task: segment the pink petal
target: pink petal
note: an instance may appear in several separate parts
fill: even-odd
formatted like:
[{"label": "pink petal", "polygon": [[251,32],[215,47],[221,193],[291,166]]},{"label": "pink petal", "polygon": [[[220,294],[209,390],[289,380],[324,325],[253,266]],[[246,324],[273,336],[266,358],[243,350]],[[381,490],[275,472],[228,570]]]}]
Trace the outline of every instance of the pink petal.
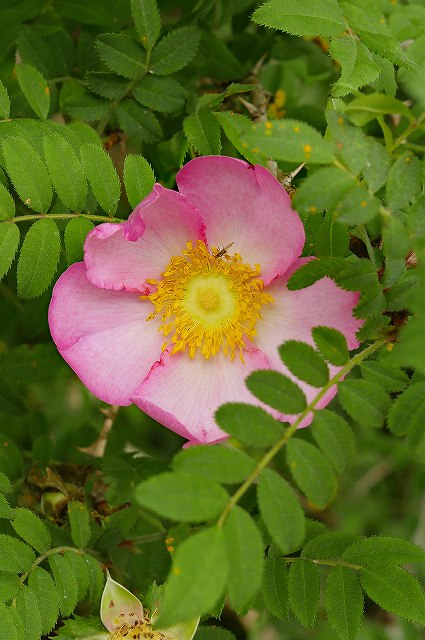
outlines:
[{"label": "pink petal", "polygon": [[[354,317],[352,312],[359,299],[359,293],[342,290],[330,279],[326,277],[303,289],[294,291],[288,290],[286,285],[289,275],[307,261],[303,258],[294,264],[288,273],[277,279],[266,289],[273,296],[274,302],[264,306],[262,310],[263,320],[257,323],[257,333],[254,344],[265,353],[270,363],[270,368],[280,371],[295,381],[303,390],[309,404],[319,391],[292,375],[280,359],[277,347],[289,340],[296,340],[305,342],[314,346],[312,335],[313,327],[321,325],[335,328],[345,335],[350,350],[360,346],[355,336],[363,321]],[[337,389],[334,385],[317,404],[317,408],[324,408],[335,395]],[[330,376],[337,374],[341,367],[329,366]],[[307,426],[312,421],[312,413],[302,422],[301,426]],[[282,416],[282,420],[293,423],[296,416]]]},{"label": "pink petal", "polygon": [[155,319],[147,322],[146,318],[152,310],[151,302],[141,300],[137,294],[100,289],[92,285],[87,278],[84,263],[75,263],[59,279],[54,288],[49,310],[49,322],[51,334],[62,356],[74,370],[89,390],[102,400],[110,404],[127,405],[131,403],[131,395],[148,373],[154,362],[160,358],[163,335],[157,332],[160,322]]},{"label": "pink petal", "polygon": [[224,402],[245,402],[259,405],[259,401],[249,392],[245,385],[244,380],[252,370],[269,368],[267,359],[258,349],[251,349],[244,352],[245,365],[236,357],[233,361],[220,353],[208,360],[199,354],[191,360],[187,354],[178,353],[171,356],[166,351],[160,361],[153,367],[148,377],[138,388],[132,398],[133,402],[149,415],[160,423],[196,444],[214,443],[227,438],[226,434],[219,428],[214,419],[215,410]]},{"label": "pink petal", "polygon": [[179,171],[176,178],[179,189],[199,211],[205,223],[208,246],[222,247],[234,241],[230,253],[240,253],[244,263],[261,265],[263,280],[267,283],[279,274],[284,273],[295,259],[301,254],[305,239],[304,229],[298,214],[292,210],[289,196],[277,180],[265,169],[259,165],[253,166],[241,160],[227,157],[207,156],[193,159]]},{"label": "pink petal", "polygon": [[85,255],[84,259],[87,269],[87,278],[96,286],[107,289],[137,291],[148,293],[152,291],[152,286],[146,283],[146,279],[157,279],[164,270],[173,255],[180,255],[189,240],[195,242],[199,239],[204,239],[203,224],[198,212],[181,194],[156,184],[151,194],[138,205],[125,223],[121,224],[104,223],[96,227],[88,234],[85,244]]}]

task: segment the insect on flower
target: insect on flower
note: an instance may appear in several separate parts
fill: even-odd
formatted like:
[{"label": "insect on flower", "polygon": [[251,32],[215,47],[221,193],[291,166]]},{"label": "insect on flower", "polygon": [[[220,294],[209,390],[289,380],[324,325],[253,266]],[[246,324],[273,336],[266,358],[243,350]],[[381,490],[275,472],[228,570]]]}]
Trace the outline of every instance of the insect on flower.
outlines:
[{"label": "insect on flower", "polygon": [[235,243],[233,242],[231,242],[225,246],[221,249],[218,249],[215,253],[213,250],[213,254],[215,258],[219,258],[222,257],[227,254],[228,249]]}]

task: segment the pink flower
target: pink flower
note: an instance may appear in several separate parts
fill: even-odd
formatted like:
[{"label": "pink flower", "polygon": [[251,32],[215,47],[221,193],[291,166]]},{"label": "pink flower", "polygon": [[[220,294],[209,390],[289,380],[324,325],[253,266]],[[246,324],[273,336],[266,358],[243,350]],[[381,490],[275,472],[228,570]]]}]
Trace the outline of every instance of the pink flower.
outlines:
[{"label": "pink flower", "polygon": [[[233,158],[212,156],[193,159],[177,174],[178,192],[156,185],[151,193],[122,224],[103,223],[89,233],[86,240],[84,262],[72,265],[59,279],[55,286],[49,311],[51,333],[59,351],[90,391],[107,403],[119,405],[135,404],[159,422],[195,444],[217,442],[227,437],[214,420],[215,410],[225,402],[243,402],[261,404],[246,388],[244,380],[252,370],[272,368],[294,378],[280,360],[277,347],[291,338],[313,344],[311,330],[320,324],[334,327],[346,336],[349,348],[357,347],[356,332],[362,323],[352,313],[359,294],[341,290],[327,277],[302,290],[291,291],[286,288],[288,277],[307,260],[300,257],[305,239],[303,226],[284,189],[266,169]],[[297,380],[309,401],[319,390]],[[320,406],[325,406],[336,393],[333,387],[322,400]],[[292,422],[296,417],[275,413],[276,418]]]}]

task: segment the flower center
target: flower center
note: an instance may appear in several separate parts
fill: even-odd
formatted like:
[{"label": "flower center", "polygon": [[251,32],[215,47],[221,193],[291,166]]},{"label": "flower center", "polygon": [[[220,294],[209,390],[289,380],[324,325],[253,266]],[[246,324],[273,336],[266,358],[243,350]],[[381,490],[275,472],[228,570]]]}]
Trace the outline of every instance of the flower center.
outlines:
[{"label": "flower center", "polygon": [[164,349],[173,344],[171,354],[187,351],[192,359],[198,349],[206,359],[221,352],[233,359],[237,350],[242,361],[242,349],[246,344],[246,340],[252,341],[256,333],[256,323],[261,317],[261,305],[274,301],[272,297],[263,291],[264,282],[259,278],[260,265],[251,266],[243,263],[240,254],[229,255],[214,248],[210,253],[205,243],[199,240],[194,247],[190,241],[181,256],[173,256],[160,280],[148,280],[150,284],[156,285],[156,292],[141,298],[148,298],[156,308],[146,319],[150,320],[158,314],[162,315],[162,323],[159,330],[167,339],[163,346]]}]

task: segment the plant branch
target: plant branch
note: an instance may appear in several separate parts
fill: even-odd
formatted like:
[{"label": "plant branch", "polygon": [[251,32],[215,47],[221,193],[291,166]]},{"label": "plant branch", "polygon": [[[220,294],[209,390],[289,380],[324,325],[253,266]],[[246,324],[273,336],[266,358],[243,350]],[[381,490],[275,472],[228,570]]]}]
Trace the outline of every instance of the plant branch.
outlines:
[{"label": "plant branch", "polygon": [[87,447],[79,447],[78,450],[82,452],[93,456],[94,457],[103,457],[107,443],[108,437],[118,413],[120,407],[115,405],[111,405],[106,408],[101,410],[105,417],[103,426],[96,441]]},{"label": "plant branch", "polygon": [[333,386],[344,378],[350,370],[386,343],[388,339],[382,339],[377,341],[359,353],[353,356],[328,382],[319,392],[310,403],[298,416],[292,425],[288,427],[282,436],[277,442],[261,459],[253,471],[229,500],[218,519],[217,526],[221,528],[230,512],[255,481],[261,472],[271,461],[275,456],[287,443],[297,430],[299,426],[309,413],[315,409],[318,403]]},{"label": "plant branch", "polygon": [[83,550],[74,547],[64,546],[49,549],[44,553],[39,556],[33,563],[27,572],[24,573],[20,578],[20,582],[22,586],[32,571],[51,555],[60,554],[64,553],[68,551],[76,553],[80,555],[84,554]]}]

